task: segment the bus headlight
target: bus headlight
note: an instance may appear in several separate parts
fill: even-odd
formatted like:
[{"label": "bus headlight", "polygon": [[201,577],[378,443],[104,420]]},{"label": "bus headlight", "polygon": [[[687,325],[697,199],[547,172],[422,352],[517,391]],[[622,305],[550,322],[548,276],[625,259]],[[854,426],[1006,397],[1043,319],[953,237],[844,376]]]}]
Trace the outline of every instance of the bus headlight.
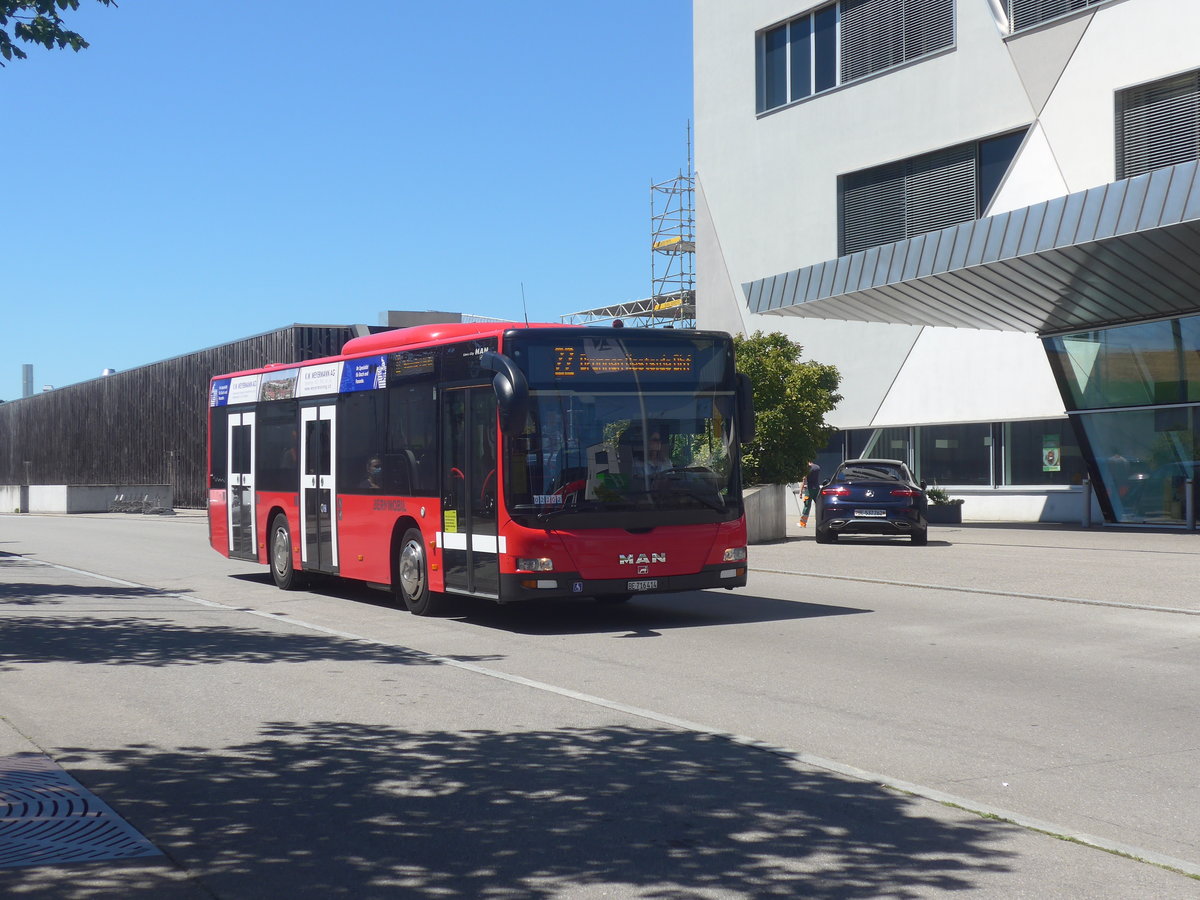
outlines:
[{"label": "bus headlight", "polygon": [[739,562],[746,561],[747,557],[747,548],[743,546],[744,547],[729,548],[724,551],[723,562]]},{"label": "bus headlight", "polygon": [[553,571],[553,563],[551,559],[547,558],[517,558],[517,570],[544,572]]}]

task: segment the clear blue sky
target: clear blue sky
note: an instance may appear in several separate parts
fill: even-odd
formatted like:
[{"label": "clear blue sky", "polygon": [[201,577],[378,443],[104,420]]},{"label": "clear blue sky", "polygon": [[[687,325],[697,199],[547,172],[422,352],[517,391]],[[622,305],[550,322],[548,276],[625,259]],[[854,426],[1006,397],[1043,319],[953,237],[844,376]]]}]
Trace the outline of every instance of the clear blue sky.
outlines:
[{"label": "clear blue sky", "polygon": [[34,364],[35,392],[97,377],[105,367],[125,369],[295,323],[376,323],[385,309],[437,309],[520,318],[522,281],[532,321],[650,294],[650,183],[673,177],[686,167],[686,130],[692,112],[690,0],[613,0],[603,3],[365,0],[341,5],[300,0],[120,0],[118,9],[87,0],[66,21],[92,44],[79,53],[25,46],[30,58],[0,68],[3,186],[0,205],[0,400],[20,397],[22,363]]}]

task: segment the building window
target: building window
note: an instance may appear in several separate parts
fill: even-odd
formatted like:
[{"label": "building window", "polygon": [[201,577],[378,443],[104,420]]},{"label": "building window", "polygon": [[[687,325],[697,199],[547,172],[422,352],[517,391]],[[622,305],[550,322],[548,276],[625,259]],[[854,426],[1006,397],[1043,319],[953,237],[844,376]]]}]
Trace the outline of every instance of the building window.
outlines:
[{"label": "building window", "polygon": [[1200,69],[1118,92],[1116,102],[1117,178],[1129,178],[1159,168],[1200,158]]},{"label": "building window", "polygon": [[1071,422],[1066,418],[1001,423],[971,423],[851,430],[838,434],[844,441],[845,458],[893,458],[905,461],[919,478],[931,484],[959,487],[1042,487],[1079,485],[1088,471]]},{"label": "building window", "polygon": [[756,37],[757,89],[757,112],[764,112],[954,45],[954,0],[842,0],[760,32]]},{"label": "building window", "polygon": [[1200,410],[1195,407],[1176,407],[1161,409],[1142,409],[1087,413],[1078,416],[1089,443],[1103,493],[1102,500],[1109,506],[1114,521],[1127,524],[1184,525],[1186,521],[1188,486],[1195,492],[1200,472],[1200,462],[1195,451],[1200,430]]},{"label": "building window", "polygon": [[842,176],[839,180],[839,256],[977,219],[988,208],[1026,133],[1021,131],[978,142],[973,142]]},{"label": "building window", "polygon": [[1066,418],[1003,423],[1003,451],[1000,457],[1003,468],[1002,484],[1027,486],[1078,485],[1087,474],[1087,468],[1071,422]]},{"label": "building window", "polygon": [[918,438],[916,468],[919,477],[931,484],[990,485],[994,482],[991,469],[992,441],[990,424],[971,423],[924,426],[917,428]]},{"label": "building window", "polygon": [[1105,0],[1005,0],[1006,11],[1012,33],[1044,22],[1107,1]]},{"label": "building window", "polygon": [[1045,340],[1050,361],[1072,409],[1078,410],[1180,403],[1200,400],[1200,315],[1053,337]]}]

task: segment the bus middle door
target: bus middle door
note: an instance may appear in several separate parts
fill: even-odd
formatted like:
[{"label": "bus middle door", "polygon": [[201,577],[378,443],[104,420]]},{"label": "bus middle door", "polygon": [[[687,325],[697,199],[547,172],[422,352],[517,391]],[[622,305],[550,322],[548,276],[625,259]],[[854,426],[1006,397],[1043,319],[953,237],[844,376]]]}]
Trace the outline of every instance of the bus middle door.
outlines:
[{"label": "bus middle door", "polygon": [[441,391],[443,474],[442,546],[446,589],[495,599],[499,597],[499,543],[497,523],[497,404],[494,389],[489,385],[484,387],[449,388]]},{"label": "bus middle door", "polygon": [[227,439],[228,479],[227,523],[230,556],[248,559],[257,559],[255,486],[255,412],[235,413],[229,414]]},{"label": "bus middle door", "polygon": [[300,443],[301,461],[301,529],[303,533],[302,556],[304,568],[336,574],[338,570],[337,495],[335,476],[336,442],[336,406],[331,404],[301,408],[302,437]]}]

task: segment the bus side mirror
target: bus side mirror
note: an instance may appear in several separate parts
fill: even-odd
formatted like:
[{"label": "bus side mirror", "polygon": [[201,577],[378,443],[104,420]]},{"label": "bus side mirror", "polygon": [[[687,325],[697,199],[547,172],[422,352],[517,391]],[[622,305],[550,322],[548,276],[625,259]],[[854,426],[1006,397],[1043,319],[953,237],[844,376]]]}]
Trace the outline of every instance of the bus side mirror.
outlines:
[{"label": "bus side mirror", "polygon": [[498,402],[501,432],[508,437],[521,432],[524,428],[529,406],[529,391],[527,381],[523,373],[508,356],[488,350],[480,358],[480,364],[483,368],[496,372],[493,383]]},{"label": "bus side mirror", "polygon": [[755,435],[755,416],[753,404],[753,396],[752,383],[747,375],[739,372],[736,376],[736,398],[737,426],[739,442],[743,444],[751,442]]}]

